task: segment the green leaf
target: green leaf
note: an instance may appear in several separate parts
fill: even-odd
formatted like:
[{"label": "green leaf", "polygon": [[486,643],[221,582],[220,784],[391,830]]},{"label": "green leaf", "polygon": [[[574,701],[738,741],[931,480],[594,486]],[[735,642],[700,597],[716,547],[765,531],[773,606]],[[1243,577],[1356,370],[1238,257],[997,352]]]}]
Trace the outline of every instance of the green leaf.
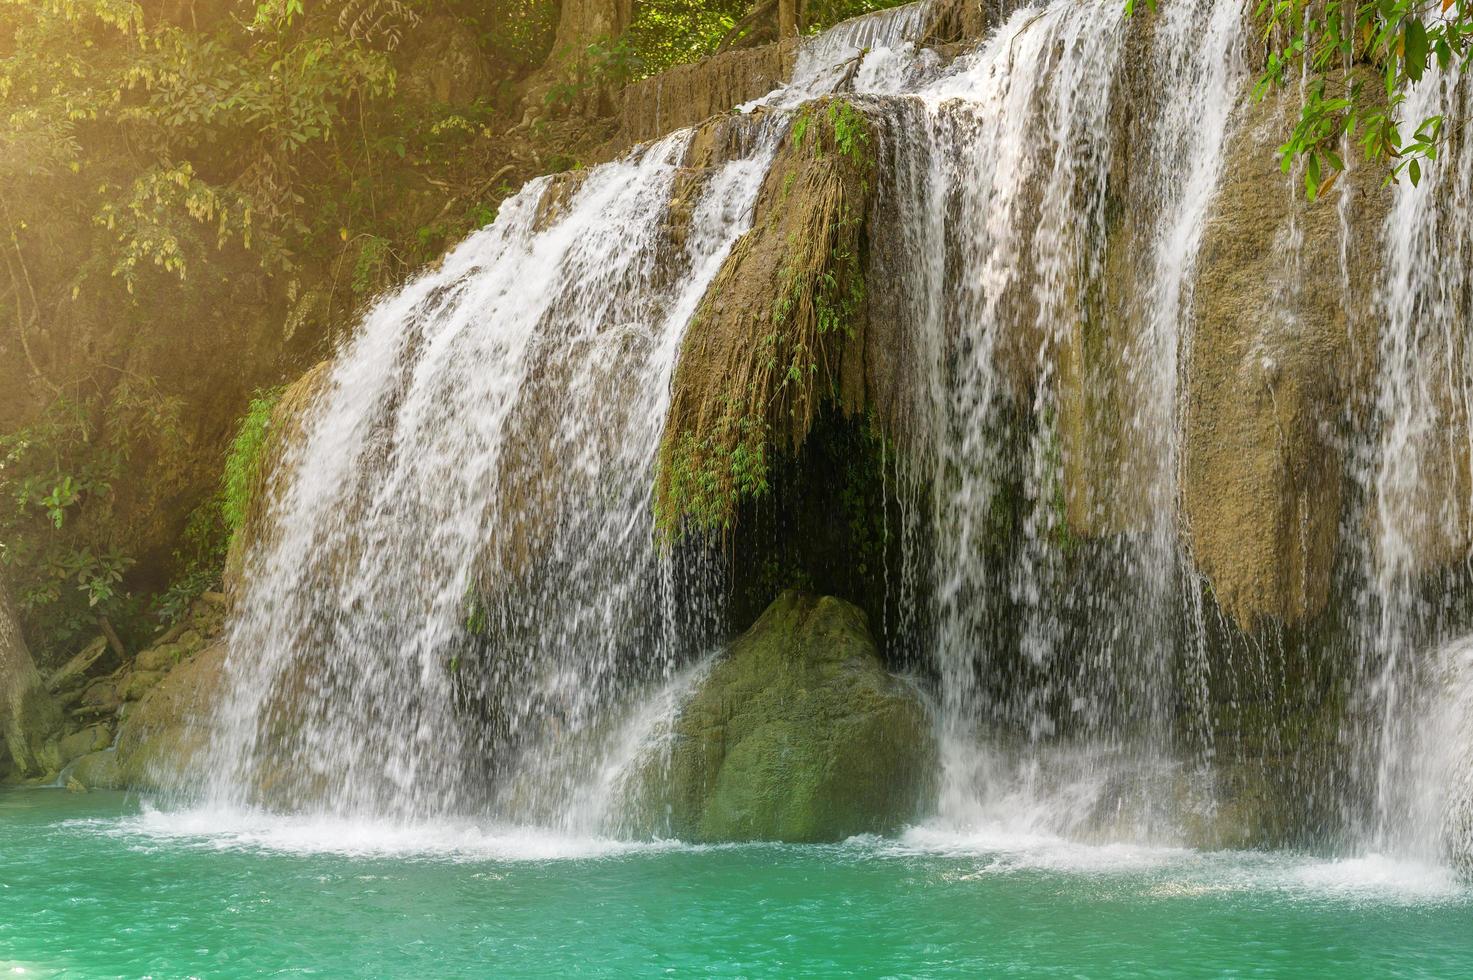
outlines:
[{"label": "green leaf", "polygon": [[1406,22],[1404,32],[1403,71],[1414,81],[1420,80],[1424,73],[1428,61],[1429,45],[1426,29],[1422,23],[1414,18],[1409,18]]}]

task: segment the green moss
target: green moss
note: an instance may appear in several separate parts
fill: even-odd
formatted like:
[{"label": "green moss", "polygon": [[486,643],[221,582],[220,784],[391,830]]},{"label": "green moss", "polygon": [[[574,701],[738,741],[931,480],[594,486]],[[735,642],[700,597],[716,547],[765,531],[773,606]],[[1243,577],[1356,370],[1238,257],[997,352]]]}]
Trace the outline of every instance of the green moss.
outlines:
[{"label": "green moss", "polygon": [[257,394],[250,402],[246,413],[240,421],[226,456],[221,489],[221,513],[228,529],[232,535],[244,524],[252,498],[259,490],[263,453],[267,442],[272,414],[285,389],[279,387]]},{"label": "green moss", "polygon": [[838,599],[788,592],[780,597],[704,681],[676,721],[676,747],[668,765],[671,831],[682,838],[709,841],[741,840],[834,841],[859,833],[891,832],[915,816],[934,775],[935,749],[924,710],[911,688],[884,672],[861,610]]},{"label": "green moss", "polygon": [[740,407],[731,399],[727,399],[721,418],[703,439],[692,432],[682,432],[674,447],[662,453],[662,479],[665,492],[655,498],[656,521],[659,531],[673,538],[685,523],[702,532],[728,531],[736,505],[741,499],[759,499],[769,493],[767,424],[761,418],[740,414]]},{"label": "green moss", "polygon": [[[688,333],[687,348],[736,351],[719,364],[698,364],[699,357],[682,357],[681,380],[689,377],[688,392],[678,393],[662,445],[654,507],[660,532],[673,539],[687,529],[729,531],[740,503],[768,494],[773,454],[798,449],[823,404],[842,402],[840,370],[845,343],[860,336],[866,299],[865,230],[874,165],[868,122],[859,109],[837,98],[811,103],[799,111],[759,204],[763,211],[717,277]],[[709,335],[722,336],[722,342],[708,347],[700,339]]]}]

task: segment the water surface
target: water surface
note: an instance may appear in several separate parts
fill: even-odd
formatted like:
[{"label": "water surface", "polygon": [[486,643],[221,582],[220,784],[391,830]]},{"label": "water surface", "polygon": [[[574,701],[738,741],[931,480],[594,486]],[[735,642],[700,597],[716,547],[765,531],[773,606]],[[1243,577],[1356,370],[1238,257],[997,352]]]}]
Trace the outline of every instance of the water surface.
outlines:
[{"label": "water surface", "polygon": [[408,977],[705,975],[710,976],[1173,976],[1473,976],[1473,895],[1443,870],[1374,857],[1335,861],[1296,856],[1070,844],[1054,838],[916,829],[894,840],[857,839],[832,847],[635,844],[448,823],[406,827],[204,811],[164,812],[119,794],[0,790],[0,965],[33,976],[237,977],[250,975]]}]

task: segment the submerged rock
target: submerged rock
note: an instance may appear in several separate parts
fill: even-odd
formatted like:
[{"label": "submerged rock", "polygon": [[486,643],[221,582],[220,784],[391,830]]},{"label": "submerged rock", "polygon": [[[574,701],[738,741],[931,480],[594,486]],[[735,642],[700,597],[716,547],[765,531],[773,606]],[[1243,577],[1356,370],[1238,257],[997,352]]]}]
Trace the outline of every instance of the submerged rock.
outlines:
[{"label": "submerged rock", "polygon": [[670,831],[684,839],[704,841],[767,840],[798,842],[837,841],[856,834],[892,832],[914,817],[935,772],[936,750],[927,715],[914,688],[884,671],[862,611],[838,599],[788,591],[778,598],[705,679],[679,714],[669,765]]}]

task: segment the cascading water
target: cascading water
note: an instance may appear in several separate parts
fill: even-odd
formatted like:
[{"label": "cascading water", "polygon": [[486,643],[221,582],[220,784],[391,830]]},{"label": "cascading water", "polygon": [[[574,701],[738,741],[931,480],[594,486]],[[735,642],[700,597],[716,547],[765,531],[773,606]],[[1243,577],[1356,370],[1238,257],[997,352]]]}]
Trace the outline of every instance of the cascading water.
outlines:
[{"label": "cascading water", "polygon": [[[1127,738],[1166,751],[1171,653],[1162,628],[1130,641],[1132,627],[1165,621],[1178,569],[1173,537],[1174,401],[1191,264],[1238,80],[1236,15],[1210,2],[1179,4],[1159,25],[1146,67],[1126,55],[1130,32],[1115,0],[1018,9],[983,46],[946,67],[913,46],[930,8],[920,4],[846,24],[806,45],[792,83],[763,101],[779,110],[690,202],[683,248],[669,244],[680,161],[691,134],[678,134],[577,180],[533,182],[432,274],[379,305],[342,355],[288,464],[291,476],[268,540],[252,557],[232,644],[232,697],[214,748],[214,797],[410,817],[484,807],[545,822],[588,809],[567,802],[600,766],[597,747],[626,692],[659,679],[710,641],[716,621],[675,578],[692,573],[652,545],[647,488],[681,335],[704,289],[744,225],[787,110],[814,95],[847,88],[906,126],[886,188],[905,216],[909,317],[920,339],[913,374],[923,437],[910,474],[934,496],[936,658],[945,749],[944,812],[964,822],[999,774],[979,724],[1041,740],[1065,733],[1117,756]],[[1093,590],[1063,576],[1058,547],[1069,536],[1062,485],[1064,419],[1081,415],[1056,393],[1076,326],[1100,315],[1112,163],[1127,153],[1111,120],[1132,71],[1143,70],[1173,94],[1144,145],[1128,149],[1140,169],[1130,201],[1150,215],[1136,232],[1150,286],[1137,301],[1141,328],[1124,340],[1116,470],[1131,474],[1137,518],[1122,520],[1127,586]],[[996,512],[1021,500],[1026,517],[1006,556],[995,553]]]},{"label": "cascading water", "polygon": [[[1210,201],[1243,68],[1238,51],[1238,13],[1218,3],[1178,4],[1160,23],[1143,60],[1118,4],[1103,1],[1018,10],[983,47],[918,87],[921,112],[900,122],[908,136],[893,179],[910,197],[898,209],[908,222],[898,254],[910,256],[912,330],[927,340],[928,377],[916,386],[929,433],[919,466],[934,495],[936,661],[941,681],[944,818],[963,825],[985,821],[1026,784],[1043,793],[1051,780],[1037,773],[1056,735],[1075,739],[1056,759],[1068,772],[1083,743],[1118,767],[1127,742],[1145,747],[1137,762],[1149,769],[1170,750],[1181,567],[1175,520],[1179,348],[1185,343],[1193,257]],[[1109,316],[1123,324],[1114,420],[1098,418],[1097,406],[1062,404],[1057,377],[1076,368],[1083,334],[1106,331]],[[1068,576],[1063,566],[1072,520],[1110,523],[1121,532],[1114,564],[1129,581],[1106,586]],[[1142,262],[1128,272],[1145,285],[1128,310],[1108,306],[1106,241],[1119,222],[1111,206],[1144,214],[1133,231]],[[1170,93],[1139,144],[1130,146],[1114,118],[1134,73]],[[1094,426],[1093,440],[1116,446],[1095,500],[1066,499],[1064,468],[1092,467],[1071,426]],[[1064,774],[1055,807],[1025,806],[1027,814],[1051,809],[1055,830],[1080,824],[1079,810],[1101,804]],[[856,72],[857,89],[905,93],[912,75]],[[1023,744],[1010,763],[998,756],[997,733],[1021,732]],[[1134,169],[1128,188],[1110,187],[1112,168],[1126,158]],[[999,514],[1026,514],[1019,532],[999,527]]]},{"label": "cascading water", "polygon": [[[746,224],[775,136],[761,127],[702,187],[678,187],[690,133],[677,134],[578,179],[535,181],[506,204],[497,222],[453,251],[440,269],[379,304],[338,359],[287,465],[290,475],[268,540],[250,557],[240,614],[231,629],[230,691],[213,749],[213,797],[406,818],[473,809],[485,803],[487,764],[534,769],[509,807],[539,813],[561,792],[537,747],[548,738],[577,739],[631,676],[658,679],[685,645],[701,646],[710,627],[698,610],[670,608],[676,566],[653,546],[649,516],[651,467],[682,331],[709,280]],[[683,223],[682,245],[669,233]]]},{"label": "cascading water", "polygon": [[[1466,784],[1473,767],[1466,758],[1470,708],[1466,640],[1436,653],[1457,621],[1446,573],[1429,583],[1429,571],[1467,560],[1473,541],[1473,355],[1467,331],[1473,312],[1473,146],[1457,133],[1417,186],[1399,181],[1385,231],[1386,268],[1380,295],[1382,315],[1379,379],[1374,406],[1379,434],[1366,458],[1372,550],[1362,611],[1362,701],[1359,723],[1351,732],[1374,790],[1374,805],[1363,834],[1372,847],[1435,854],[1442,842],[1444,818],[1457,818],[1451,847],[1469,858]],[[1407,126],[1436,114],[1459,119],[1473,109],[1473,88],[1462,73],[1433,74],[1416,86],[1403,109]]]}]

